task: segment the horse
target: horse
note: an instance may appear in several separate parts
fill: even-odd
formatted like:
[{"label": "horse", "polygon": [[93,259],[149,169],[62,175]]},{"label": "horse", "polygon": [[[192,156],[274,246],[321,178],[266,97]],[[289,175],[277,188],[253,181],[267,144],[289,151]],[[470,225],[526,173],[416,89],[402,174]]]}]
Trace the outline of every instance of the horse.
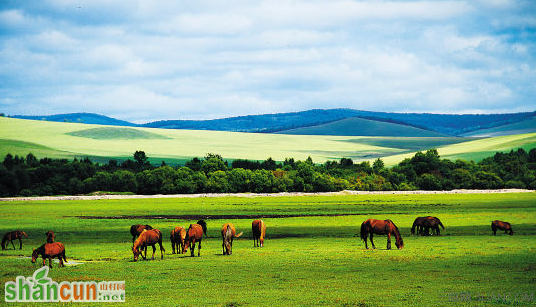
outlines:
[{"label": "horse", "polygon": [[511,226],[510,223],[497,220],[494,220],[491,225],[492,231],[493,231],[493,235],[497,235],[496,234],[497,229],[505,231],[505,233],[509,233],[509,235],[513,235],[513,231]]},{"label": "horse", "polygon": [[365,242],[365,246],[368,250],[367,237],[370,233],[370,240],[373,248],[376,248],[373,241],[373,234],[377,234],[382,235],[387,234],[387,249],[390,250],[391,248],[391,235],[394,235],[396,240],[395,243],[398,249],[402,249],[404,246],[403,240],[397,227],[391,220],[384,220],[368,219],[362,223],[360,236]]},{"label": "horse", "polygon": [[420,234],[422,233],[422,225],[425,219],[429,218],[427,217],[417,217],[414,221],[411,230],[411,235],[414,235],[415,233]]},{"label": "horse", "polygon": [[252,223],[252,230],[254,243],[254,247],[258,247],[260,241],[260,247],[263,247],[264,239],[264,238],[266,234],[266,226],[263,220],[254,220]]},{"label": "horse", "polygon": [[439,219],[440,218],[428,216],[422,223],[422,227],[421,233],[423,236],[426,235],[430,235],[429,230],[432,229],[432,235],[440,235],[439,225],[440,226],[444,229],[446,229],[445,228]]},{"label": "horse", "polygon": [[43,266],[47,265],[46,264],[46,259],[49,258],[49,267],[52,268],[52,258],[58,257],[59,261],[59,267],[65,266],[63,261],[67,262],[65,254],[65,248],[63,244],[59,242],[53,243],[46,243],[42,245],[36,249],[33,249],[32,258],[32,263],[35,263],[38,256],[41,256],[43,260]]},{"label": "horse", "polygon": [[202,239],[204,232],[206,235],[206,223],[205,225],[203,220],[203,224],[191,224],[186,232],[185,244],[183,246],[182,253],[185,253],[188,248],[190,248],[191,256],[192,257],[194,257],[195,243],[198,242],[198,257],[200,256],[201,244]]},{"label": "horse", "polygon": [[133,238],[132,237],[132,242],[134,243],[136,239],[143,231],[144,230],[149,230],[153,229],[150,225],[146,225],[136,224],[137,225],[132,225],[130,229],[130,232]]},{"label": "horse", "polygon": [[[161,260],[164,256],[165,250],[162,244],[162,234],[160,230],[156,229],[149,230],[143,230],[139,236],[134,243],[132,249],[134,256],[134,261],[137,261],[140,253],[145,261],[147,252],[147,246],[152,246],[153,250],[152,259],[153,261],[156,250],[155,244],[159,243],[161,254]],[[142,254],[143,250],[145,251],[145,255]]]},{"label": "horse", "polygon": [[222,226],[221,233],[223,242],[222,243],[222,247],[223,255],[231,255],[232,253],[232,247],[233,239],[236,238],[240,237],[243,233],[244,232],[240,232],[237,236],[236,231],[234,225],[231,223],[226,223]]},{"label": "horse", "polygon": [[14,245],[13,240],[14,240],[18,239],[20,244],[19,249],[22,249],[22,236],[28,238],[27,234],[23,231],[17,230],[16,231],[12,231],[5,234],[2,239],[1,244],[2,250],[6,250],[6,241],[10,241],[12,245],[14,250],[16,249]]},{"label": "horse", "polygon": [[185,243],[186,234],[186,230],[182,227],[181,226],[177,226],[171,231],[170,238],[172,245],[172,254],[175,254],[175,250],[177,254],[182,253],[182,250]]},{"label": "horse", "polygon": [[53,231],[51,230],[50,230],[45,233],[45,234],[47,237],[46,242],[49,243],[54,243],[55,239],[55,235]]}]

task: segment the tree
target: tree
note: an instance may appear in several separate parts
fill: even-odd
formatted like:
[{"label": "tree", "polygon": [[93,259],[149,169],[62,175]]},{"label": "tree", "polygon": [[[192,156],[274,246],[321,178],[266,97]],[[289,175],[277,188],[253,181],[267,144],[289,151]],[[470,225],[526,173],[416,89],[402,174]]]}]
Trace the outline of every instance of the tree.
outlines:
[{"label": "tree", "polygon": [[384,162],[379,158],[377,158],[374,162],[372,167],[374,172],[377,173],[383,169],[384,167]]},{"label": "tree", "polygon": [[144,151],[136,151],[133,155],[133,157],[136,162],[140,168],[145,164],[148,160]]}]

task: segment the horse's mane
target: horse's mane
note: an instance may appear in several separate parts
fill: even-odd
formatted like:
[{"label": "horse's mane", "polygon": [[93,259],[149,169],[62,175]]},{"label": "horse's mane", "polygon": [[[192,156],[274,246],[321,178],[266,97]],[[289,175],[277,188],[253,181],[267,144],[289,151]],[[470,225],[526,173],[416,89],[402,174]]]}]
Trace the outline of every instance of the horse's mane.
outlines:
[{"label": "horse's mane", "polygon": [[141,243],[142,237],[145,238],[145,233],[148,231],[144,229],[142,232],[135,241],[133,247],[133,249],[137,248]]},{"label": "horse's mane", "polygon": [[198,223],[202,228],[205,235],[207,235],[207,229],[206,222],[204,220],[201,220],[197,221],[197,225]]},{"label": "horse's mane", "polygon": [[397,226],[389,219],[384,221],[388,222],[393,225],[393,226],[395,230],[395,235],[399,237],[400,239],[401,237],[400,232]]}]

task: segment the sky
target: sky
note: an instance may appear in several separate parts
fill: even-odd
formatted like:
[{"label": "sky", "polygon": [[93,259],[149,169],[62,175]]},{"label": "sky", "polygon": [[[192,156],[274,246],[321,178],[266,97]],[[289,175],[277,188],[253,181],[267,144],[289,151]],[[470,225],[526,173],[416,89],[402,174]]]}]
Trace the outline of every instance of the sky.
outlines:
[{"label": "sky", "polygon": [[374,111],[452,113],[500,113],[536,110],[536,2],[532,0],[407,1],[291,0],[257,1],[174,1],[98,0],[84,1],[58,0],[24,1],[1,0],[0,5],[0,112],[11,115],[45,115],[76,112],[91,112],[138,123],[164,119],[209,119],[243,115],[299,111],[311,109],[348,108]]}]

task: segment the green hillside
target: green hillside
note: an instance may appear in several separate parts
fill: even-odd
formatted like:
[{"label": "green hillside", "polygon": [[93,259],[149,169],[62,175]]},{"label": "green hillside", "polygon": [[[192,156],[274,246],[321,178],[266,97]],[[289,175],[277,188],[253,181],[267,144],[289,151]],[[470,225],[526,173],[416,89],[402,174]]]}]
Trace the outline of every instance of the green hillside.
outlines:
[{"label": "green hillside", "polygon": [[505,125],[492,128],[479,130],[469,133],[465,134],[465,136],[491,137],[519,134],[530,133],[536,132],[536,117],[532,117],[531,119],[523,121],[516,123]]},{"label": "green hillside", "polygon": [[144,150],[154,164],[164,160],[169,163],[183,163],[193,157],[203,157],[207,153],[217,153],[230,160],[237,159],[264,160],[270,157],[279,162],[289,157],[304,161],[309,156],[318,164],[330,159],[351,158],[355,161],[371,160],[381,156],[389,166],[395,164],[416,151],[432,148],[438,148],[441,155],[452,159],[461,158],[478,160],[497,151],[507,151],[520,147],[527,149],[536,147],[536,133],[483,139],[446,137],[377,137],[355,136],[298,135],[246,133],[213,131],[158,129],[152,128],[116,127],[69,123],[63,123],[6,118],[0,118],[0,158],[8,153],[24,156],[31,152],[39,158],[45,157],[58,158],[90,157],[93,161],[106,162],[109,158],[120,159],[130,158],[135,150]]},{"label": "green hillside", "polygon": [[399,124],[385,122],[365,119],[356,117],[352,117],[324,124],[308,127],[304,127],[282,131],[277,133],[284,134],[307,135],[327,135],[350,136],[381,136],[404,137],[434,137],[447,136],[437,132],[408,126]]}]

